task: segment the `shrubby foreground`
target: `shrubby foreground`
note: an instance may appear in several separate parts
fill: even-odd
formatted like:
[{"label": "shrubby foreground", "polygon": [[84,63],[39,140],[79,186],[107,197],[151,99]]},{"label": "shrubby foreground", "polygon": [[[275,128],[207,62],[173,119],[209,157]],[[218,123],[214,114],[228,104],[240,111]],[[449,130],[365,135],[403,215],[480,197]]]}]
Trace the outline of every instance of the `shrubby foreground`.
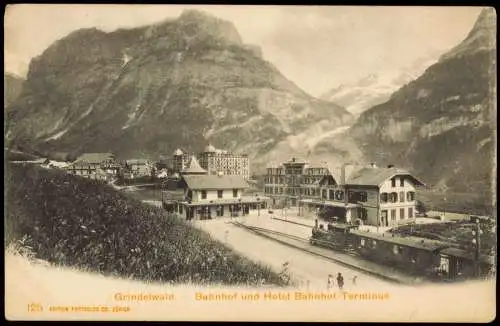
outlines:
[{"label": "shrubby foreground", "polygon": [[253,262],[235,253],[221,243],[214,240],[207,234],[168,214],[160,209],[143,204],[139,201],[119,192],[99,181],[87,180],[58,171],[42,169],[36,166],[9,164],[5,178],[6,186],[6,209],[4,221],[5,230],[4,245],[22,242],[22,247],[31,251],[35,257],[56,265],[68,266],[109,275],[159,282],[209,284],[207,283],[249,285],[271,284],[282,285],[280,277],[268,267]]}]

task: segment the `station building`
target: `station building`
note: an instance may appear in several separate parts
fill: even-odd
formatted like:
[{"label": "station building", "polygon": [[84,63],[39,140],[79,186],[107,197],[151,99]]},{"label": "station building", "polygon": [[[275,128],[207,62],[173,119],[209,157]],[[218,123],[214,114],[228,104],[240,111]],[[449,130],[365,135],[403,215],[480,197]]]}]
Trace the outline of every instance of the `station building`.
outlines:
[{"label": "station building", "polygon": [[257,211],[259,214],[261,209],[267,209],[269,198],[264,196],[255,195],[251,196],[245,196],[244,191],[249,187],[248,183],[242,176],[236,175],[208,175],[208,172],[200,166],[195,156],[192,156],[189,166],[182,171],[178,185],[178,190],[176,193],[176,198],[167,198],[164,202],[164,207],[169,211],[177,214],[189,220],[194,220],[213,219],[219,217],[236,217],[250,214],[251,211]]}]

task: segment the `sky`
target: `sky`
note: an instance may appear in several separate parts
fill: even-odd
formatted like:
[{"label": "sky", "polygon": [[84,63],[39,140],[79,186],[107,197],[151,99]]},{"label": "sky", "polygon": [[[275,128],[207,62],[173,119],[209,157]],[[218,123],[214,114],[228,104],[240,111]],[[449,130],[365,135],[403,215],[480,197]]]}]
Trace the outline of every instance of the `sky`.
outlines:
[{"label": "sky", "polygon": [[426,57],[442,54],[462,41],[471,29],[482,8],[478,7],[374,7],[348,6],[233,6],[141,5],[88,5],[19,4],[8,6],[4,17],[5,70],[21,76],[26,76],[30,60],[41,53],[55,41],[80,28],[96,27],[107,32],[122,28],[129,28],[156,23],[168,18],[176,18],[184,9],[197,8],[234,23],[245,43],[259,45],[262,49],[264,58],[274,64],[287,78],[312,95],[317,96],[337,86],[354,82],[370,74],[382,75],[391,72],[404,70]]}]

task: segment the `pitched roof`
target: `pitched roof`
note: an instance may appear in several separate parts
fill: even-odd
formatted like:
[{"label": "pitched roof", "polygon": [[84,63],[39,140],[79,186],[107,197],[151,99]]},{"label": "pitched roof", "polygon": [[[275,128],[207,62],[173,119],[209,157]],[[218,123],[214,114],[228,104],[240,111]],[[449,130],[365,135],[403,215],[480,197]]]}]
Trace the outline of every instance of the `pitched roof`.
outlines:
[{"label": "pitched roof", "polygon": [[180,156],[184,154],[184,152],[180,149],[179,148],[175,150],[173,154],[175,156]]},{"label": "pitched roof", "polygon": [[333,180],[333,185],[339,184],[336,178],[331,174],[325,174],[321,179],[317,180],[314,184],[317,184],[324,185],[327,180]]},{"label": "pitched roof", "polygon": [[127,165],[128,164],[137,165],[146,165],[151,163],[149,160],[145,159],[129,159],[131,160],[126,160]]},{"label": "pitched roof", "polygon": [[100,163],[107,160],[114,160],[114,154],[112,153],[83,153],[81,156],[80,155],[76,161],[77,162],[98,163]]},{"label": "pitched roof", "polygon": [[301,158],[292,157],[291,159],[284,163],[285,164],[306,164],[307,162],[307,161]]},{"label": "pitched roof", "polygon": [[406,170],[397,168],[380,168],[376,167],[374,168],[370,167],[368,168],[363,168],[356,171],[350,176],[346,182],[346,184],[351,185],[360,185],[379,186],[385,181],[395,176],[399,175],[403,175],[408,176],[412,178],[416,184],[421,185],[425,184],[419,180]]},{"label": "pitched roof", "polygon": [[219,189],[241,189],[248,188],[248,184],[243,177],[235,175],[220,175],[222,176],[214,175],[187,175],[182,177],[189,188],[194,189],[208,189],[212,190]]},{"label": "pitched roof", "polygon": [[191,160],[189,166],[183,170],[182,171],[181,173],[184,174],[205,174],[208,172],[200,166],[198,161],[194,155],[191,158]]}]

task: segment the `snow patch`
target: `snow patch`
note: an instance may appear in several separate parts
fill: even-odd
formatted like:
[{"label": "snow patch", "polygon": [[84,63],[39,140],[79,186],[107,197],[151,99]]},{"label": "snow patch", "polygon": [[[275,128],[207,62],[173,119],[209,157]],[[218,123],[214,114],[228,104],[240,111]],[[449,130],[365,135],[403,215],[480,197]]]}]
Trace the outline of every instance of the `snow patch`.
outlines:
[{"label": "snow patch", "polygon": [[122,130],[129,128],[136,118],[138,112],[141,106],[139,103],[135,108],[134,111],[128,114],[128,119],[124,126],[123,125]]},{"label": "snow patch", "polygon": [[254,116],[242,123],[227,125],[223,127],[218,129],[212,128],[205,133],[205,137],[210,137],[214,135],[231,129],[235,129],[245,127],[255,122],[263,119],[263,117],[261,116]]},{"label": "snow patch", "polygon": [[123,53],[122,63],[122,67],[124,67],[131,59],[132,61],[132,57],[128,56],[130,55],[124,54]]},{"label": "snow patch", "polygon": [[67,133],[68,129],[68,128],[65,129],[52,136],[46,139],[49,140],[56,140],[60,138],[65,134]]},{"label": "snow patch", "polygon": [[431,90],[424,89],[420,89],[417,94],[417,97],[415,98],[419,99],[427,97],[431,94]]},{"label": "snow patch", "polygon": [[485,139],[478,143],[477,148],[478,151],[488,143],[492,141],[492,139],[490,138],[486,138],[488,139]]},{"label": "snow patch", "polygon": [[455,119],[450,119],[442,117],[434,120],[420,129],[419,133],[421,137],[432,137],[440,134],[450,130],[457,127],[471,125],[481,125],[481,118],[471,119],[467,118],[463,116],[460,117]]},{"label": "snow patch", "polygon": [[90,105],[88,109],[86,109],[88,110],[84,112],[77,121],[82,119],[90,114],[93,110],[94,109],[93,105],[94,104]]},{"label": "snow patch", "polygon": [[457,96],[452,96],[445,99],[445,102],[456,101],[460,99],[460,95],[455,95]]}]

